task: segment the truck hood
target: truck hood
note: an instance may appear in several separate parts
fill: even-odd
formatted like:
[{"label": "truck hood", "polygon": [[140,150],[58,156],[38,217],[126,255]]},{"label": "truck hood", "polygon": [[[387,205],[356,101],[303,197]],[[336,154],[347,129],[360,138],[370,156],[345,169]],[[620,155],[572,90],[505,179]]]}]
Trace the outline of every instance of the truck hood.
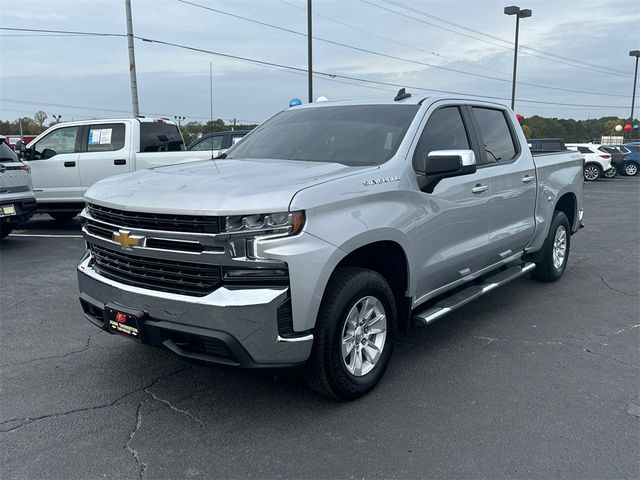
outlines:
[{"label": "truck hood", "polygon": [[287,211],[294,195],[300,190],[322,183],[379,168],[374,166],[351,167],[336,163],[259,159],[246,160],[222,159],[214,162],[210,160],[173,165],[111,177],[96,183],[85,193],[85,200],[105,206],[132,211],[202,215],[225,215]]}]

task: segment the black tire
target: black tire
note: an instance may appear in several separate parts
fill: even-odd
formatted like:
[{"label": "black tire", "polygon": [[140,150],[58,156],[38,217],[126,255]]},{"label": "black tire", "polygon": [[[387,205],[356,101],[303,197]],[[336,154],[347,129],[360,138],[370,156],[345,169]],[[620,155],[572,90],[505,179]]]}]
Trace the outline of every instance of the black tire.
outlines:
[{"label": "black tire", "polygon": [[628,176],[636,176],[638,173],[639,169],[638,164],[637,164],[633,162],[626,162],[624,166],[624,174]]},{"label": "black tire", "polygon": [[[367,269],[351,267],[343,267],[336,270],[329,281],[320,308],[314,334],[314,344],[305,371],[305,379],[309,387],[324,396],[342,401],[355,399],[367,393],[377,384],[383,375],[390,361],[397,325],[395,300],[388,282],[378,273]],[[381,352],[370,371],[366,372],[362,366],[362,376],[354,375],[349,371],[342,353],[342,342],[349,312],[362,304],[361,300],[371,296],[383,306],[386,323],[386,336],[381,347]],[[356,347],[353,346],[350,355],[356,355]],[[354,332],[354,345],[358,345],[357,336]],[[367,331],[361,328],[361,333]]]},{"label": "black tire", "polygon": [[603,175],[602,168],[598,165],[594,163],[589,163],[584,166],[583,171],[583,177],[586,182],[590,182],[595,181]]},{"label": "black tire", "polygon": [[[547,237],[543,246],[543,255],[541,260],[536,263],[536,267],[532,272],[533,277],[538,280],[546,282],[553,282],[559,279],[565,271],[569,256],[570,251],[571,231],[568,219],[565,213],[561,211],[555,211],[553,217],[550,229]],[[563,227],[566,241],[566,245],[564,257],[561,264],[557,267],[554,263],[554,247],[558,232]]]},{"label": "black tire", "polygon": [[68,212],[64,211],[66,212],[53,212],[49,213],[49,217],[50,215],[54,220],[64,222],[69,221],[76,217],[80,212],[78,211]]},{"label": "black tire", "polygon": [[604,177],[609,179],[612,178],[613,178],[618,174],[617,169],[616,167],[612,165],[611,169],[604,173]]},{"label": "black tire", "polygon": [[5,238],[10,234],[13,229],[12,225],[8,223],[3,223],[1,224],[0,225],[0,239],[4,239]]}]

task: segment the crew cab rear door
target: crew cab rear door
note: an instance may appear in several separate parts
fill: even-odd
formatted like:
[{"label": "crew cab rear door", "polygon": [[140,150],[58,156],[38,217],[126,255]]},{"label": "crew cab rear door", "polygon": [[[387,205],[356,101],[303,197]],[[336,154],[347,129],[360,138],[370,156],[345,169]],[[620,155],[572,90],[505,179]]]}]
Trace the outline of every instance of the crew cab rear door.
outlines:
[{"label": "crew cab rear door", "polygon": [[79,171],[83,195],[91,185],[100,180],[117,174],[128,173],[131,169],[130,155],[131,145],[130,124],[122,122],[104,123],[98,123],[85,125],[82,134],[82,150],[79,157]]},{"label": "crew cab rear door", "polygon": [[490,197],[489,254],[490,264],[495,263],[515,255],[523,251],[533,235],[535,227],[535,206],[537,185],[535,166],[530,152],[526,144],[521,145],[511,118],[507,110],[498,107],[472,106],[470,110],[483,150],[480,154],[484,156],[482,169],[490,173],[491,193]]},{"label": "crew cab rear door", "polygon": [[[479,168],[475,173],[441,180],[431,192],[418,192],[424,212],[424,220],[412,231],[416,264],[419,268],[419,277],[417,281],[417,301],[457,282],[485,267],[488,245],[490,182],[487,171]],[[475,150],[474,134],[464,107],[445,103],[430,114],[414,151],[414,166],[418,158],[425,158],[431,151],[446,150]]]}]

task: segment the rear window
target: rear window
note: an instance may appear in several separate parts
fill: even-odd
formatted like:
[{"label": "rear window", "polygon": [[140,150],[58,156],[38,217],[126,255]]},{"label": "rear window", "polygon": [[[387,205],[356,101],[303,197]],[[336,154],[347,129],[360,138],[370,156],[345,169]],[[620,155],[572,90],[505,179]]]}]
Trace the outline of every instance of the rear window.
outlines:
[{"label": "rear window", "polygon": [[217,136],[213,136],[202,139],[188,148],[190,150],[198,151],[213,150],[219,150],[223,148],[223,143],[224,137],[222,134]]},{"label": "rear window", "polygon": [[359,105],[355,106],[331,106],[310,108],[292,109],[282,112],[263,124],[229,150],[227,158],[242,159],[251,159],[258,158],[282,160],[291,160],[338,163],[349,166],[380,165],[391,158],[398,148],[419,108],[419,105]]},{"label": "rear window", "polygon": [[577,148],[580,153],[587,153],[587,154],[591,153],[595,153],[595,152],[591,150],[591,149],[587,147],[583,147],[579,146]]},{"label": "rear window", "polygon": [[91,152],[112,151],[119,150],[124,147],[125,139],[125,125],[121,123],[115,124],[103,124],[91,125],[89,126],[87,142],[87,151]]},{"label": "rear window", "polygon": [[487,160],[489,163],[498,162],[508,162],[514,159],[519,151],[518,147],[515,143],[507,120],[503,111],[501,110],[479,107],[471,107],[476,118],[487,155]]},{"label": "rear window", "polygon": [[184,150],[184,143],[179,131],[177,125],[168,123],[153,121],[155,122],[141,122],[140,133],[140,152],[147,152],[178,151]]},{"label": "rear window", "polygon": [[4,141],[0,141],[0,162],[20,162],[17,156],[15,153]]}]

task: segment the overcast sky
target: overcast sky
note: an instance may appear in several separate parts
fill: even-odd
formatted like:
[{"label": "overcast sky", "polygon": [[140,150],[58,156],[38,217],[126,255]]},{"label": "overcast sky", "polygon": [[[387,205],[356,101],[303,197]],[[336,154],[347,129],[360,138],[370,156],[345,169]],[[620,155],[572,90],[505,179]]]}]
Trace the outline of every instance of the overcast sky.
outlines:
[{"label": "overcast sky", "polygon": [[[314,78],[314,96],[324,95],[330,99],[395,95],[399,85],[406,85],[413,94],[427,96],[440,90],[498,97],[506,104],[510,99],[515,17],[502,14],[507,1],[353,0],[314,0],[314,70],[339,76]],[[533,9],[533,17],[521,20],[518,81],[535,85],[518,84],[515,110],[523,114],[583,119],[609,115],[629,117],[633,79],[634,59],[628,56],[629,50],[640,49],[640,3],[636,0],[598,0],[568,1],[528,0],[519,6]],[[126,38],[40,34],[1,30],[0,35],[0,119],[12,119],[42,110],[65,120],[128,115],[131,109]],[[293,96],[307,101],[307,73],[267,67],[219,56],[136,40],[135,47],[141,114],[187,117],[187,121],[209,118],[209,67],[213,63],[213,101],[215,118],[260,122],[287,106]],[[306,37],[204,9],[175,0],[132,0],[134,32],[137,36],[304,69],[307,63]],[[0,0],[0,27],[116,33],[126,33],[124,0]],[[188,0],[221,11],[306,34],[306,0]],[[381,83],[367,83],[343,77],[351,77]]]}]

